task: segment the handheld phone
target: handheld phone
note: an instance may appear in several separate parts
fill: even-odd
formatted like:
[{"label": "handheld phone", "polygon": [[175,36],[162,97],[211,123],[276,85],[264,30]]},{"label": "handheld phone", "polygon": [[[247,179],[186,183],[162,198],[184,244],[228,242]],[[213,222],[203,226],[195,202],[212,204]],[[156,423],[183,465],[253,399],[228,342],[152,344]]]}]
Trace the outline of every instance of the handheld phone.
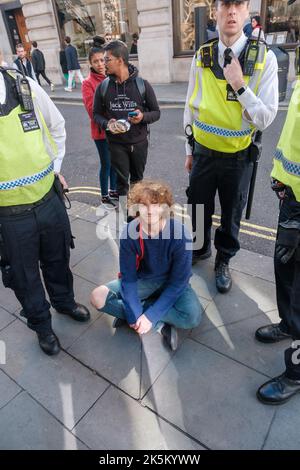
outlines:
[{"label": "handheld phone", "polygon": [[18,76],[16,82],[17,91],[21,107],[23,111],[33,111],[34,108],[33,103],[30,86],[28,80],[24,77],[22,77]]},{"label": "handheld phone", "polygon": [[138,113],[134,111],[130,111],[132,112],[128,112],[128,117],[134,117],[138,116]]}]

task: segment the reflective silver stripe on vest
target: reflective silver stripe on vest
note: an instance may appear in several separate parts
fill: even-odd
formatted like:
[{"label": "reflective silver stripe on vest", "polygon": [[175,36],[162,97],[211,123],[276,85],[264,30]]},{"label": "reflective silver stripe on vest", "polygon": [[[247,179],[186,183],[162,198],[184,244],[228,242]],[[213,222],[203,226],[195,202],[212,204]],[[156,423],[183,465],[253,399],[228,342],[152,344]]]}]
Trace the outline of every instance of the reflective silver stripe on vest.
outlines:
[{"label": "reflective silver stripe on vest", "polygon": [[300,177],[300,163],[293,162],[287,159],[283,154],[281,150],[277,149],[276,149],[275,153],[274,158],[282,163],[284,170],[288,173],[295,176]]},{"label": "reflective silver stripe on vest", "polygon": [[249,127],[243,130],[233,130],[206,124],[206,123],[196,120],[195,119],[194,123],[198,128],[205,132],[219,136],[232,138],[233,137],[244,137],[252,134],[253,129]]},{"label": "reflective silver stripe on vest", "polygon": [[0,190],[11,190],[16,188],[25,186],[33,184],[41,180],[47,176],[53,171],[54,167],[54,165],[52,161],[49,166],[44,170],[31,176],[24,177],[19,179],[6,182],[0,182]]}]

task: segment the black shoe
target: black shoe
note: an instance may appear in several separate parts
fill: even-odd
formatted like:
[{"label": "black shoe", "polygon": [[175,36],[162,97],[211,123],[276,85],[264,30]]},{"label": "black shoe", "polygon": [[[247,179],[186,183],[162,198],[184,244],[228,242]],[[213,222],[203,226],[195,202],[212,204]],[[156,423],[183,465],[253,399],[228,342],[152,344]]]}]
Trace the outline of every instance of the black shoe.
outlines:
[{"label": "black shoe", "polygon": [[109,195],[110,199],[114,201],[118,201],[119,200],[119,196],[118,191],[114,190],[109,190]]},{"label": "black shoe", "polygon": [[126,320],[119,318],[114,318],[112,326],[114,328],[118,328],[126,325],[127,324]]},{"label": "black shoe", "polygon": [[257,398],[262,402],[266,404],[277,405],[284,403],[288,400],[295,395],[300,392],[300,380],[293,380],[288,378],[285,373],[281,375],[272,379],[264,384],[258,389],[257,394]]},{"label": "black shoe", "polygon": [[40,347],[44,352],[46,354],[50,356],[51,356],[55,355],[59,353],[61,349],[58,337],[55,334],[52,330],[50,332],[46,333],[37,333],[39,343]]},{"label": "black shoe", "polygon": [[232,280],[231,275],[229,269],[229,263],[221,260],[216,260],[215,269],[215,274],[216,284],[217,290],[221,293],[226,293],[231,289],[232,285]]},{"label": "black shoe", "polygon": [[263,326],[256,330],[255,335],[256,339],[261,342],[266,343],[275,343],[286,339],[290,339],[291,337],[290,335],[286,333],[281,330],[279,324],[271,324],[269,325]]},{"label": "black shoe", "polygon": [[202,250],[193,250],[192,257],[192,265],[196,264],[198,261],[207,259],[212,256],[211,248],[208,248],[207,250],[203,252]]},{"label": "black shoe", "polygon": [[178,346],[178,336],[176,328],[174,326],[167,324],[165,324],[162,329],[161,332],[166,342],[172,351],[176,351]]},{"label": "black shoe", "polygon": [[90,318],[90,313],[88,309],[83,305],[77,303],[73,310],[58,310],[56,309],[58,313],[68,315],[75,320],[81,322],[85,322],[89,320]]}]

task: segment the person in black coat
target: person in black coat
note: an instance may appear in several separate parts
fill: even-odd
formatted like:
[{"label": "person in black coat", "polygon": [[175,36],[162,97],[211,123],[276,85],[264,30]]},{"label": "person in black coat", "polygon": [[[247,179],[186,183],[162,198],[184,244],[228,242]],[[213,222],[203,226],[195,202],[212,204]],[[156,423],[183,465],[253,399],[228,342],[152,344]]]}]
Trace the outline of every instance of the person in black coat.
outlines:
[{"label": "person in black coat", "polygon": [[39,77],[41,75],[51,88],[51,91],[54,91],[54,85],[49,79],[46,75],[45,71],[46,65],[44,55],[38,48],[37,41],[32,41],[33,50],[31,55],[32,59],[32,63],[36,76],[37,82],[38,80],[39,85],[41,85]]},{"label": "person in black coat", "polygon": [[14,62],[14,64],[15,68],[25,75],[37,81],[36,78],[34,70],[32,64],[29,59],[26,58],[27,53],[22,44],[21,43],[16,46],[17,59]]},{"label": "person in black coat", "polygon": [[65,91],[72,92],[72,83],[75,76],[79,78],[80,82],[82,83],[84,79],[81,73],[80,69],[80,65],[78,61],[78,56],[76,48],[72,45],[71,44],[71,39],[68,35],[65,38],[66,47],[65,52],[67,62],[68,76],[68,85],[65,89]]}]

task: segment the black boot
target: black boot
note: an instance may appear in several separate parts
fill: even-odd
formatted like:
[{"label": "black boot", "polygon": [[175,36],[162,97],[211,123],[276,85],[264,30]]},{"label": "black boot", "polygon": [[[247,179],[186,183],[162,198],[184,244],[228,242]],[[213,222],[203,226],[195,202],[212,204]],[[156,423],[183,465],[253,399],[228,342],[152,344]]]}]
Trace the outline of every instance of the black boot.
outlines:
[{"label": "black boot", "polygon": [[165,324],[162,328],[161,333],[165,340],[170,349],[175,352],[178,346],[178,336],[176,328],[174,326],[167,324]]},{"label": "black boot", "polygon": [[232,280],[231,275],[229,269],[229,262],[223,260],[217,256],[215,264],[215,274],[216,284],[217,290],[221,293],[226,293],[231,289],[232,285]]},{"label": "black boot", "polygon": [[57,313],[64,314],[69,316],[75,320],[81,322],[85,322],[89,320],[90,318],[90,313],[89,311],[84,305],[80,304],[76,304],[76,306],[71,310],[60,310],[56,309]]},{"label": "black boot", "polygon": [[281,375],[272,379],[264,384],[258,389],[257,394],[257,398],[262,402],[266,404],[276,405],[284,403],[295,395],[300,392],[300,380],[293,380],[288,378],[285,373]]},{"label": "black boot", "polygon": [[275,343],[286,339],[290,339],[292,337],[287,333],[286,333],[280,329],[280,324],[271,324],[259,328],[256,330],[255,335],[256,339],[261,342],[266,343]]},{"label": "black boot", "polygon": [[38,339],[40,347],[44,352],[46,354],[50,356],[56,355],[60,352],[61,346],[60,348],[60,343],[58,338],[52,330],[49,331],[45,333],[41,333],[37,332]]}]

